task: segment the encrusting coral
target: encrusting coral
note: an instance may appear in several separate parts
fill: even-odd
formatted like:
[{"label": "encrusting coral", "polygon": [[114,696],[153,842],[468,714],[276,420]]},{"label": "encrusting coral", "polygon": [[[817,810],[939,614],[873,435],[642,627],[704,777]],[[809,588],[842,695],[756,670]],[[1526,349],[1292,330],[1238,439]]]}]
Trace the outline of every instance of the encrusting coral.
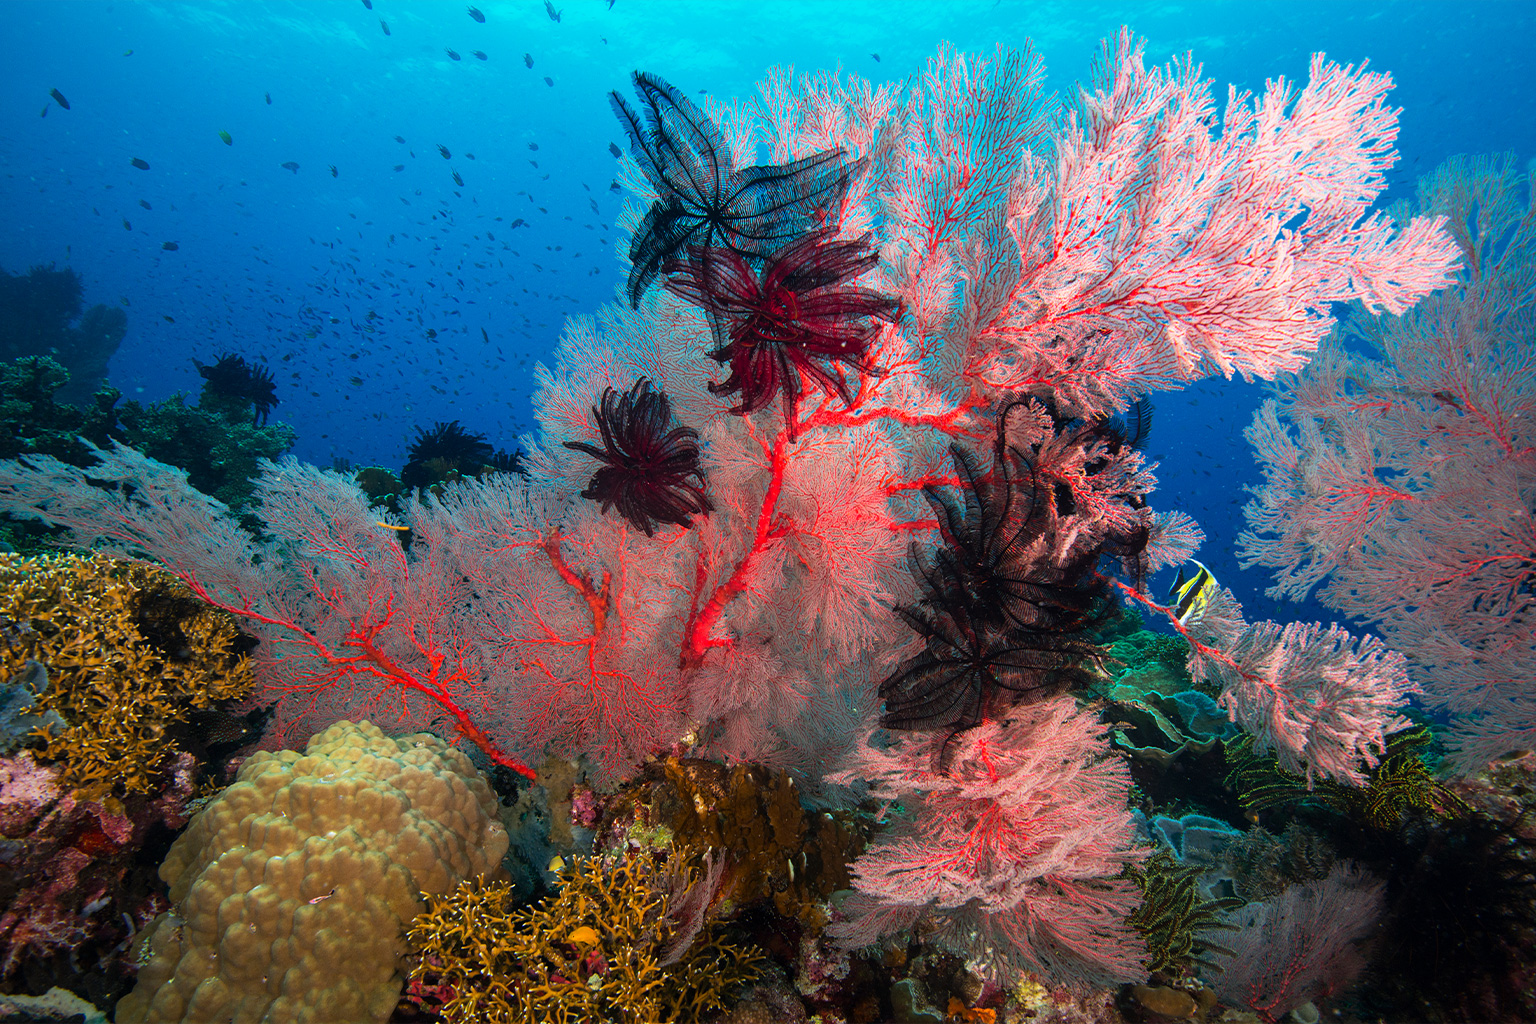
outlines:
[{"label": "encrusting coral", "polygon": [[338,722],[312,738],[305,752],[256,753],[242,766],[237,781],[202,809],[172,847],[159,873],[168,884],[173,911],[159,916],[137,942],[141,968],[136,989],[116,1005],[119,1024],[169,1020],[385,1021],[394,1009],[402,985],[403,927],[425,908],[421,896],[446,893],[465,878],[496,873],[509,844],[491,790],[466,756],[429,733],[390,739],[369,722]]},{"label": "encrusting coral", "polygon": [[38,765],[33,751],[0,758],[0,920],[0,990],[40,992],[50,985],[65,986],[106,1007],[132,987],[132,968],[121,956],[133,934],[167,906],[160,887],[147,888],[153,873],[142,864],[141,851],[166,841],[185,825],[195,777],[193,755],[183,752],[167,767],[165,784],[154,795],[128,795],[116,809],[80,797],[62,782],[59,765]]},{"label": "encrusting coral", "polygon": [[612,858],[592,857],[559,870],[559,893],[534,905],[514,909],[511,884],[465,881],[449,894],[430,898],[428,911],[415,919],[407,937],[423,956],[412,972],[412,982],[431,979],[449,995],[437,1012],[451,1024],[573,1023],[603,1020],[629,1024],[694,1021],[724,1010],[727,990],[757,978],[761,953],[728,941],[706,922],[708,906],[720,877],[707,860],[702,867],[688,866],[678,850],[629,850]]},{"label": "encrusting coral", "polygon": [[253,684],[248,659],[237,653],[238,632],[231,617],[195,599],[181,583],[162,569],[91,554],[26,558],[0,553],[0,617],[24,627],[0,649],[0,676],[11,677],[31,658],[46,667],[50,686],[35,699],[40,710],[57,712],[67,727],[40,731],[40,758],[61,763],[64,782],[90,801],[156,791],[177,749],[167,738],[167,727],[210,703],[244,696]]}]

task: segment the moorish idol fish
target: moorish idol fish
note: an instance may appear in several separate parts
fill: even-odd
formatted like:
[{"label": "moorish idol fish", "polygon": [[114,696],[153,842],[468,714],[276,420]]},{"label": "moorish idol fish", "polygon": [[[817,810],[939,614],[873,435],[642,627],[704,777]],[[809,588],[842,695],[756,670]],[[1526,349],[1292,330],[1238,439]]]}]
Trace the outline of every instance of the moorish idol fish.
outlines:
[{"label": "moorish idol fish", "polygon": [[1209,569],[1197,560],[1191,559],[1190,563],[1197,568],[1187,579],[1185,573],[1186,567],[1182,567],[1170,590],[1169,599],[1174,606],[1176,621],[1184,626],[1190,618],[1202,615],[1216,592],[1218,584]]}]

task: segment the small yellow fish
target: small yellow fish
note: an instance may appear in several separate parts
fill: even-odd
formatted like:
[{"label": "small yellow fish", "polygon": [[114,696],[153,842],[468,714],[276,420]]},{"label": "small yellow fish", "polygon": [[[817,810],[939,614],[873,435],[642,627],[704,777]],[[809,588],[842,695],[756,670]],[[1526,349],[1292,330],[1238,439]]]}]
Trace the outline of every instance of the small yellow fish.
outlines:
[{"label": "small yellow fish", "polygon": [[589,926],[580,926],[572,931],[567,937],[567,942],[576,945],[596,945],[599,941],[599,937],[595,930]]},{"label": "small yellow fish", "polygon": [[549,862],[547,870],[551,872],[560,872],[565,866],[565,862],[562,856],[557,853],[553,856]]}]

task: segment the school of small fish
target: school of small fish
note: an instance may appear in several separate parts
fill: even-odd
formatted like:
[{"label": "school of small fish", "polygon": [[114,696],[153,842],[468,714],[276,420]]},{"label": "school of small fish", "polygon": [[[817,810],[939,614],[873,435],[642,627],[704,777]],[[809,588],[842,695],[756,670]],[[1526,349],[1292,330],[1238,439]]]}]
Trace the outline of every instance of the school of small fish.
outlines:
[{"label": "school of small fish", "polygon": [[[551,216],[529,188],[517,189],[510,202],[527,205],[524,217],[483,213],[462,169],[448,165],[453,198],[467,201],[469,207],[415,191],[398,199],[414,212],[414,230],[389,233],[387,245],[414,254],[401,260],[401,274],[385,266],[367,266],[341,238],[308,240],[331,254],[315,270],[315,294],[297,306],[276,291],[262,295],[255,280],[240,303],[226,297],[227,320],[204,325],[210,341],[235,334],[235,324],[246,317],[266,326],[267,337],[281,340],[267,352],[282,385],[307,389],[312,398],[333,395],[350,401],[348,391],[379,384],[379,377],[391,375],[403,401],[391,408],[371,391],[366,406],[410,413],[410,392],[423,387],[440,396],[458,395],[457,382],[433,343],[446,334],[468,334],[478,327],[481,363],[486,373],[528,378],[530,358],[511,336],[520,335],[546,347],[564,315],[579,312],[583,304],[560,288],[559,270],[570,273],[565,245],[574,245],[574,259],[590,261],[589,277],[603,274],[613,225],[584,181],[591,222],[560,230],[561,243],[548,245],[554,283],[541,289],[528,287],[547,269],[514,246],[514,232],[531,227],[528,219]],[[528,305],[539,312],[495,332],[462,322],[476,303],[466,277],[521,289],[512,306]],[[175,178],[179,172],[136,155],[128,163],[149,179]],[[423,244],[436,271],[420,287],[400,279],[417,270]],[[208,138],[233,148],[235,135],[227,129],[207,126]],[[48,89],[49,105],[70,112],[73,106],[59,88]],[[153,244],[163,254],[178,253],[185,238],[167,241],[162,234]],[[292,159],[277,162],[277,168],[300,177],[302,164]],[[403,134],[391,136],[413,160],[417,154]],[[487,24],[487,15],[472,5],[466,14],[476,24]],[[445,143],[429,142],[444,161],[455,155]],[[544,0],[549,21],[560,24],[563,12]],[[461,51],[441,46],[449,61],[463,63]],[[138,206],[152,215],[156,208],[147,198],[137,198]],[[605,147],[616,161],[624,152],[611,140]],[[485,50],[467,50],[478,62],[491,61]],[[377,19],[383,36],[395,37],[387,20]],[[339,178],[343,163],[326,165],[331,178]],[[162,194],[163,210],[177,211],[176,203]],[[533,52],[522,54],[526,70],[535,67]],[[159,320],[177,326],[177,317],[162,311]],[[263,105],[274,105],[273,92],[261,93]],[[539,141],[527,141],[528,153],[540,153]],[[135,233],[134,223],[121,216],[123,230]],[[154,224],[141,224],[136,233],[151,233]],[[540,76],[547,87],[555,87],[554,76]],[[373,11],[373,0],[360,0],[364,10]],[[448,255],[451,238],[459,251],[456,257]],[[258,253],[253,259],[270,267],[271,261]],[[619,192],[617,180],[609,182],[607,192]],[[475,161],[473,152],[460,152],[461,159]],[[362,411],[381,420],[385,411]],[[407,164],[398,162],[391,170],[403,173]],[[352,309],[376,306],[357,316]],[[539,171],[537,158],[527,164]]]}]

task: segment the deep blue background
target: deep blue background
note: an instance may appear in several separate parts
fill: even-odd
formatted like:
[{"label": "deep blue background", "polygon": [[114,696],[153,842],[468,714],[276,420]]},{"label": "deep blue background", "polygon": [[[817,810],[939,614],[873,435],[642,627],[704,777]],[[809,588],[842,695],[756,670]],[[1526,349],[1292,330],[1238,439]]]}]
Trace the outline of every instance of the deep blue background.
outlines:
[{"label": "deep blue background", "polygon": [[[85,277],[87,304],[128,302],[129,333],[112,366],[112,381],[132,397],[153,400],[199,384],[192,362],[230,350],[269,359],[278,375],[280,417],[299,431],[298,455],[315,462],[400,463],[415,426],[455,418],[507,448],[531,425],[530,368],[551,351],[564,318],[613,299],[623,265],[612,226],[620,205],[608,143],[622,140],[605,99],[636,67],[720,99],[748,96],[769,65],[846,70],[880,82],[917,74],[942,40],[976,53],[1033,39],[1048,65],[1048,89],[1066,91],[1085,78],[1101,41],[1125,22],[1147,39],[1150,62],[1192,51],[1215,83],[1257,90],[1277,74],[1304,81],[1311,52],[1392,72],[1403,113],[1391,199],[1411,196],[1413,178],[1455,152],[1536,152],[1531,45],[1536,27],[1531,3],[1013,3],[816,3],[563,0],[556,24],[540,2],[479,2],[487,22],[478,25],[458,2],[196,3],[11,2],[0,6],[0,266],[15,274],[34,264],[71,265]],[[1263,393],[1261,386],[1217,381],[1159,398],[1151,451],[1162,463],[1156,506],[1186,508],[1210,534],[1200,556],[1256,617],[1317,618],[1318,609],[1275,609],[1261,594],[1266,578],[1239,572],[1232,555],[1245,485],[1258,475],[1241,433]],[[49,106],[50,88],[66,94],[72,110]]]}]

